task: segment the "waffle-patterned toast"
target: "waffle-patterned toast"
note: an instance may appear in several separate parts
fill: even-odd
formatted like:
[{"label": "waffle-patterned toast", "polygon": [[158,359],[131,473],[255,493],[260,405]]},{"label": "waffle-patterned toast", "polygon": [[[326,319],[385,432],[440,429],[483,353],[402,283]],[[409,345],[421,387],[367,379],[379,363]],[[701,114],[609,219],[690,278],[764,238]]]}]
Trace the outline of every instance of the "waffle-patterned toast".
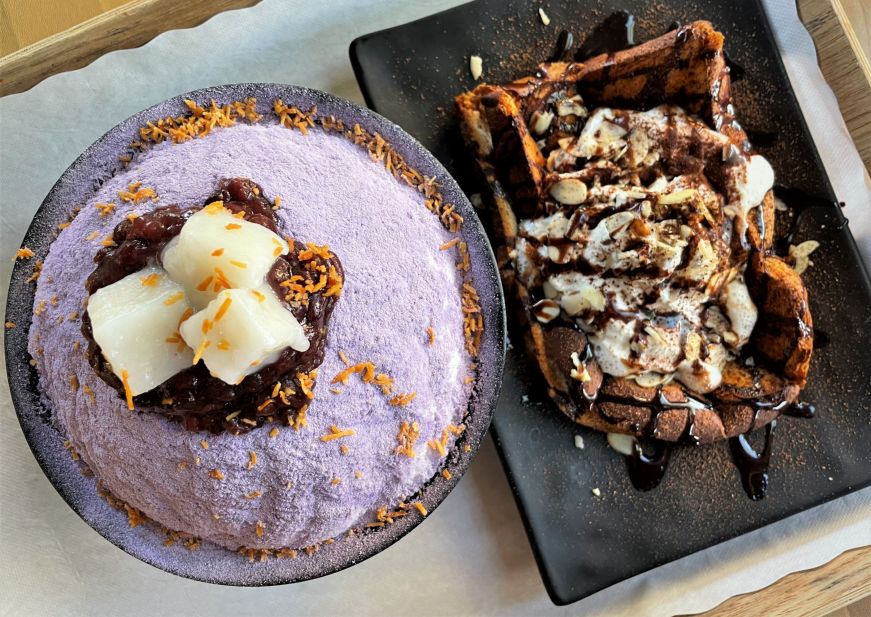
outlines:
[{"label": "waffle-patterned toast", "polygon": [[814,340],[805,287],[796,272],[770,251],[774,226],[773,170],[751,147],[734,114],[722,35],[700,20],[641,45],[581,63],[554,62],[540,65],[535,74],[502,86],[483,84],[455,98],[463,133],[489,187],[487,199],[497,216],[497,255],[504,282],[526,329],[526,345],[537,360],[553,401],[574,421],[599,430],[696,443],[715,442],[767,424],[795,402],[806,380]]}]

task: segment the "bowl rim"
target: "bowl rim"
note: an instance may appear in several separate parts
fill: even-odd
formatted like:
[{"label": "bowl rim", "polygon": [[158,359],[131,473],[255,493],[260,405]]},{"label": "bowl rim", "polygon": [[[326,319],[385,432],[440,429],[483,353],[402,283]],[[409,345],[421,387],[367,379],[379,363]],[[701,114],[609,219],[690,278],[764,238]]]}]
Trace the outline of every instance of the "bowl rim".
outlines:
[{"label": "bowl rim", "polygon": [[[78,194],[77,202],[83,201],[82,186],[88,186],[89,199],[104,181],[120,171],[118,157],[147,121],[187,111],[184,100],[206,101],[213,99],[226,103],[254,96],[259,110],[276,98],[299,106],[316,104],[320,115],[334,115],[350,126],[355,122],[382,136],[420,173],[436,177],[446,202],[450,202],[465,220],[459,234],[468,245],[474,278],[486,326],[476,362],[488,361],[470,395],[464,433],[449,453],[445,468],[452,472],[449,480],[437,473],[420,490],[417,497],[431,514],[462,478],[478,450],[493,417],[501,387],[507,342],[504,295],[495,256],[482,224],[465,194],[437,159],[401,127],[373,111],[331,94],[301,86],[263,82],[244,82],[196,89],[156,103],[118,123],[85,149],[61,175],[34,214],[21,244],[34,250],[40,258],[45,256],[54,239],[53,230],[69,215],[73,202],[69,195]],[[9,283],[5,320],[15,322],[16,328],[4,329],[6,368],[12,402],[26,440],[44,474],[69,507],[94,530],[121,550],[152,566],[185,578],[223,585],[260,586],[287,584],[321,577],[357,564],[396,543],[425,519],[410,515],[378,530],[320,547],[316,553],[295,559],[270,559],[264,563],[252,564],[232,550],[216,546],[206,547],[207,559],[178,545],[164,548],[161,533],[150,525],[128,526],[125,514],[110,507],[97,493],[94,479],[83,477],[76,463],[64,452],[62,429],[53,423],[49,400],[39,390],[37,369],[29,364],[28,340],[36,285],[28,283],[30,260],[16,260]],[[210,560],[221,562],[205,576],[195,567]],[[112,511],[115,520],[105,518]]]}]

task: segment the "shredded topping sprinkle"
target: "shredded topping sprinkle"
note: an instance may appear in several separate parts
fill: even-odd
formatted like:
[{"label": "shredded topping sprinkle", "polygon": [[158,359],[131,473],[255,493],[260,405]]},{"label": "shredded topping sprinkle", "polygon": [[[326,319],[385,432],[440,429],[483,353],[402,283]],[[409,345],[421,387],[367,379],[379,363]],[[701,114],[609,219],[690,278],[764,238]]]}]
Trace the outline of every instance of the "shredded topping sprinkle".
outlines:
[{"label": "shredded topping sprinkle", "polygon": [[161,278],[159,274],[155,273],[152,273],[148,275],[140,278],[141,284],[144,286],[156,286]]},{"label": "shredded topping sprinkle", "polygon": [[409,393],[400,393],[393,397],[387,402],[392,406],[399,406],[404,407],[409,405],[413,401],[416,396],[416,392],[411,392]]},{"label": "shredded topping sprinkle", "polygon": [[168,306],[176,303],[184,298],[184,292],[179,291],[164,300],[163,304]]},{"label": "shredded topping sprinkle", "polygon": [[415,443],[420,437],[420,427],[417,421],[410,423],[404,419],[401,424],[397,439],[399,444],[394,451],[397,454],[401,454],[411,458],[415,458],[415,453],[413,447]]},{"label": "shredded topping sprinkle", "polygon": [[153,188],[140,188],[143,183],[139,182],[129,183],[127,191],[119,191],[119,199],[123,202],[132,202],[137,204],[145,199],[149,199],[155,201],[158,199],[157,194]]},{"label": "shredded topping sprinkle", "polygon": [[95,203],[95,206],[98,211],[101,218],[110,215],[116,207],[116,203]]},{"label": "shredded topping sprinkle", "polygon": [[331,425],[329,434],[324,435],[320,437],[321,441],[326,442],[331,441],[345,437],[355,436],[356,432],[353,428],[344,429],[340,429],[337,425]]},{"label": "shredded topping sprinkle", "polygon": [[125,395],[127,406],[129,410],[134,410],[133,395],[129,383],[129,374],[126,369],[122,369],[121,374],[121,378],[123,386],[125,391]]}]

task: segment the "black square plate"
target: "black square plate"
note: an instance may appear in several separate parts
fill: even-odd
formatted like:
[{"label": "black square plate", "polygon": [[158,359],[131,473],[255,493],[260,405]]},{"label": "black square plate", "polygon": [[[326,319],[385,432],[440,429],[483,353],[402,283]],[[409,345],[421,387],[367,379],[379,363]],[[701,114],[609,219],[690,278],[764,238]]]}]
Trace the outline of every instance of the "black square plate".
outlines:
[{"label": "black square plate", "polygon": [[[624,10],[636,15],[635,40],[644,41],[666,32],[672,24],[707,18],[725,35],[728,54],[747,71],[734,87],[739,120],[774,167],[780,184],[818,196],[818,201],[802,196],[792,205],[805,206],[797,222],[795,242],[814,238],[822,244],[813,255],[814,265],[805,274],[817,335],[808,388],[802,397],[818,406],[814,420],[783,418],[774,434],[768,497],[755,503],[745,496],[726,444],[678,449],[662,485],[650,492],[635,492],[627,478],[622,458],[608,448],[604,436],[575,425],[561,415],[543,394],[535,371],[518,348],[509,353],[503,390],[493,423],[496,441],[530,537],[547,590],[556,604],[570,603],[634,575],[737,536],[871,484],[871,345],[867,335],[871,317],[871,285],[805,124],[761,6],[754,0],[709,1],[662,0],[654,4],[643,0],[562,2],[557,0],[540,3],[517,0],[480,0],[412,23],[359,38],[351,45],[351,58],[367,104],[411,132],[443,162],[470,195],[482,189],[460,138],[452,102],[454,96],[475,86],[467,68],[471,53],[483,57],[484,79],[497,84],[526,74],[552,53],[559,29],[571,30],[578,41],[613,11]],[[552,21],[545,27],[537,14],[541,5]],[[583,437],[584,449],[575,447],[574,435]]]}]

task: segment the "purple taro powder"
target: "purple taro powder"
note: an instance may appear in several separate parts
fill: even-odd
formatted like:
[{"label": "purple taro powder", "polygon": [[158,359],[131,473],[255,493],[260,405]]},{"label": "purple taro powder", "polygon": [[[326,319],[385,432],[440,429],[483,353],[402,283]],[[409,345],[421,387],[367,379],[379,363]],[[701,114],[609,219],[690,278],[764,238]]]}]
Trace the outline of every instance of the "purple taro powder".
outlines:
[{"label": "purple taro powder", "polygon": [[[392,507],[415,493],[439,470],[443,460],[426,442],[440,437],[448,423],[458,424],[466,411],[469,387],[464,384],[470,360],[464,349],[459,277],[453,252],[438,249],[452,237],[425,207],[421,194],[394,179],[362,149],[343,138],[312,129],[308,135],[266,124],[219,129],[205,139],[154,146],[127,170],[108,181],[53,243],[41,273],[35,302],[45,310],[33,319],[30,347],[54,413],[77,451],[111,493],[169,529],[183,531],[229,548],[306,547],[373,520],[378,507]],[[332,317],[307,426],[299,431],[281,425],[277,437],[270,437],[271,424],[242,435],[194,433],[157,414],[128,411],[123,400],[94,373],[86,361],[79,320],[70,314],[83,311],[86,295],[84,285],[101,242],[129,212],[145,212],[160,204],[201,205],[226,177],[248,177],[260,184],[269,200],[281,196],[280,229],[300,241],[328,244],[341,260],[347,279]],[[396,391],[418,393],[407,407],[392,406],[378,388],[353,375],[339,395],[330,391],[332,378],[344,368],[337,352],[344,350],[352,363],[368,361],[395,379]],[[419,422],[421,435],[413,459],[394,452],[401,421]],[[121,203],[118,193],[137,180],[157,191],[159,202]],[[333,425],[356,430],[355,436],[325,442],[320,439]],[[97,203],[117,203],[114,212],[101,218]],[[426,328],[433,327],[437,341],[430,347]],[[250,452],[257,452],[257,465],[247,470]],[[223,481],[209,476],[216,469],[224,473]],[[80,203],[70,194],[70,208]],[[71,388],[73,374],[81,386]],[[245,499],[257,490],[260,497]]]}]

